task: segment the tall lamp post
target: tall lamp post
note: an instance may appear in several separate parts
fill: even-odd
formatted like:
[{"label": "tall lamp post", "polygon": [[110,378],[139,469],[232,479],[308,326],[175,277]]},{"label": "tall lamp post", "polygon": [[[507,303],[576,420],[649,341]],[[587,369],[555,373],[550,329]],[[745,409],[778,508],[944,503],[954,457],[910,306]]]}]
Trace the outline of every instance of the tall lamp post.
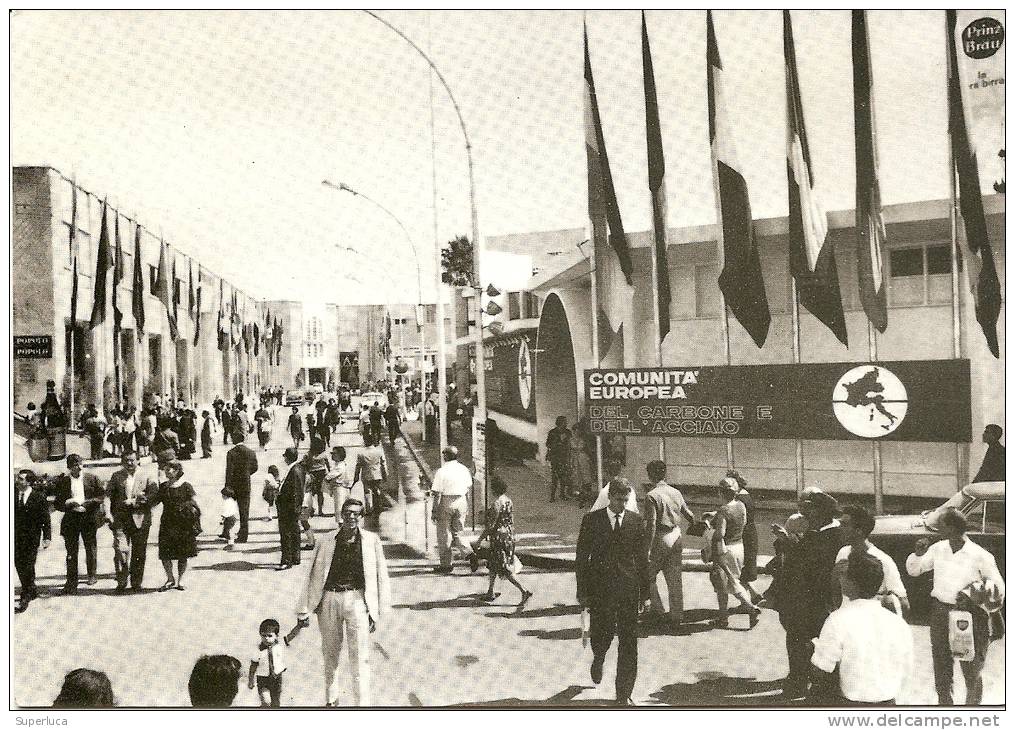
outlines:
[{"label": "tall lamp post", "polygon": [[[475,337],[476,359],[477,405],[480,421],[485,426],[487,418],[485,386],[485,357],[479,293],[481,289],[480,262],[482,245],[479,233],[478,214],[476,200],[474,166],[471,141],[458,103],[444,76],[430,57],[415,42],[399,29],[377,14],[369,10],[363,11],[390,29],[410,45],[426,62],[436,75],[447,93],[456,113],[464,138],[468,165],[470,206],[472,232],[474,280],[472,284],[476,294],[476,318]],[[486,470],[484,467],[482,488],[486,502]],[[446,393],[441,392],[441,402],[446,404]],[[442,451],[444,444],[444,426],[442,422]],[[438,351],[443,354],[443,341]],[[442,371],[441,386],[445,385]]]}]

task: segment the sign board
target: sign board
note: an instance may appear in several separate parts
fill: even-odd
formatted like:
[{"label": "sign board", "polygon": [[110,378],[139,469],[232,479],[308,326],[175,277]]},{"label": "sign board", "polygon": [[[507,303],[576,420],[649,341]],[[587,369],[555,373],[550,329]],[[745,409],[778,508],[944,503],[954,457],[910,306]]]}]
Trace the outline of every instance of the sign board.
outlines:
[{"label": "sign board", "polygon": [[837,440],[866,439],[929,442],[971,442],[970,366],[968,360],[932,360],[742,366],[708,366],[586,370],[585,375],[586,408],[592,433],[652,437],[669,436],[714,438],[799,439]]},{"label": "sign board", "polygon": [[36,335],[34,336],[13,336],[13,357],[16,359],[49,359],[53,356],[52,335]]},{"label": "sign board", "polygon": [[472,456],[475,469],[475,478],[477,485],[481,488],[485,488],[486,480],[486,455],[485,451],[486,431],[486,426],[485,422],[474,417],[472,423]]},{"label": "sign board", "polygon": [[536,424],[535,383],[535,346],[536,328],[511,332],[496,338],[488,349],[488,365],[490,370],[486,379],[487,407],[497,412]]}]

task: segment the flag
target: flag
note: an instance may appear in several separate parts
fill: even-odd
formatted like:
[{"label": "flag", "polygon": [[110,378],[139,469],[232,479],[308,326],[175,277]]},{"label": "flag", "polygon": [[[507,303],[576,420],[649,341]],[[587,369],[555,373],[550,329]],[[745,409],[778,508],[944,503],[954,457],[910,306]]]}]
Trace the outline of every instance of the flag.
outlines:
[{"label": "flag", "polygon": [[232,345],[235,349],[239,349],[242,341],[240,323],[240,318],[238,310],[238,298],[235,288],[232,292],[231,300],[230,323],[230,336]]},{"label": "flag", "polygon": [[962,43],[962,37],[956,35],[957,19],[956,10],[946,10],[946,22],[948,30],[948,73],[949,132],[954,168],[951,173],[958,176],[958,205],[963,224],[962,228],[963,252],[968,282],[973,295],[976,318],[982,328],[988,347],[995,358],[999,358],[999,345],[997,333],[997,322],[1001,308],[1001,292],[999,279],[988,234],[982,198],[976,150],[971,140],[960,80],[956,44]]},{"label": "flag", "polygon": [[78,281],[78,273],[77,256],[74,256],[72,266],[72,279],[71,296],[70,315],[71,327],[75,329],[77,314],[77,306],[79,282]]},{"label": "flag", "polygon": [[194,333],[193,346],[197,347],[199,341],[200,333],[201,315],[202,283],[201,268],[199,264],[198,271],[198,278],[196,294],[194,320]]},{"label": "flag", "polygon": [[145,317],[144,301],[146,284],[144,273],[144,267],[141,254],[141,228],[139,224],[135,224],[135,243],[132,284],[132,311],[138,336],[139,342],[143,340]]},{"label": "flag", "polygon": [[740,169],[726,107],[723,71],[710,10],[706,14],[707,36],[707,73],[709,130],[718,221],[722,232],[720,256],[722,267],[718,282],[729,310],[745,329],[759,348],[765,344],[771,320],[762,273],[757,243],[755,239],[747,184]]},{"label": "flag", "polygon": [[94,295],[92,312],[90,319],[90,327],[94,328],[105,322],[106,316],[107,284],[109,270],[112,262],[107,221],[107,204],[104,200],[102,208],[97,260],[93,288]]},{"label": "flag", "polygon": [[658,323],[660,344],[670,330],[670,304],[671,298],[667,249],[665,163],[661,135],[661,129],[651,53],[644,10],[642,12],[642,45],[646,122],[648,173],[649,188],[651,193],[658,309],[656,313]]},{"label": "flag", "polygon": [[790,15],[789,10],[783,10],[783,34],[787,104],[787,158],[790,270],[796,282],[799,303],[830,329],[841,342],[848,347],[848,336],[841,298],[834,247],[827,239],[828,227],[826,213],[821,206],[814,189],[814,180],[804,119]]},{"label": "flag", "polygon": [[75,246],[77,222],[77,191],[76,182],[72,181],[72,186],[71,217],[69,231],[69,249],[72,260],[72,283],[71,292],[70,315],[71,325],[72,329],[76,327],[78,288],[77,252],[75,250]]},{"label": "flag", "polygon": [[170,291],[169,276],[166,260],[166,247],[163,240],[160,243],[160,252],[156,284],[156,296],[162,302],[165,307],[170,330],[170,337],[175,342],[179,336],[175,314],[175,308],[170,300],[172,295]]},{"label": "flag", "polygon": [[172,299],[172,308],[173,320],[177,323],[179,322],[178,313],[178,306],[181,292],[178,285],[179,281],[176,274],[176,256],[174,252],[172,259],[172,277],[170,283],[170,288]]},{"label": "flag", "polygon": [[886,237],[886,230],[882,215],[878,174],[876,132],[874,127],[873,82],[865,10],[852,10],[852,52],[854,103],[854,125],[856,168],[856,218],[859,296],[864,310],[871,324],[882,333],[887,329],[887,308],[883,259],[883,248]]},{"label": "flag", "polygon": [[76,235],[77,211],[77,194],[76,177],[71,183],[71,215],[69,231],[69,251],[72,259],[76,257],[75,245]]},{"label": "flag", "polygon": [[222,278],[219,279],[220,287],[219,308],[217,322],[217,334],[218,350],[223,351],[228,350],[228,336],[225,329],[224,314],[224,294],[223,290],[224,286]]},{"label": "flag", "polygon": [[188,314],[193,319],[194,315],[195,295],[193,275],[192,259],[188,259]]},{"label": "flag", "polygon": [[[114,225],[115,253],[113,263],[113,282],[112,303],[114,315],[114,328],[118,336],[122,318],[122,313],[119,308],[118,303],[118,286],[123,279],[124,271],[124,262],[119,223],[119,214],[115,212]],[[114,339],[118,343],[118,337]]]},{"label": "flag", "polygon": [[244,324],[242,327],[242,339],[245,353],[249,354],[251,350],[252,344],[251,340],[252,338],[252,329],[250,324]]},{"label": "flag", "polygon": [[620,354],[622,365],[623,349],[623,324],[625,307],[630,304],[633,269],[628,242],[624,231],[609,164],[590,60],[587,29],[583,27],[584,37],[584,119],[588,180],[588,204],[595,250],[595,271],[597,302],[596,318],[600,360],[615,360],[616,356],[608,357],[611,352]]},{"label": "flag", "polygon": [[254,353],[255,357],[259,356],[260,345],[261,335],[260,329],[257,321],[253,322],[253,345]]},{"label": "flag", "polygon": [[272,339],[273,346],[275,349],[275,364],[280,366],[280,358],[282,349],[283,327],[281,323],[276,318],[275,333]]}]

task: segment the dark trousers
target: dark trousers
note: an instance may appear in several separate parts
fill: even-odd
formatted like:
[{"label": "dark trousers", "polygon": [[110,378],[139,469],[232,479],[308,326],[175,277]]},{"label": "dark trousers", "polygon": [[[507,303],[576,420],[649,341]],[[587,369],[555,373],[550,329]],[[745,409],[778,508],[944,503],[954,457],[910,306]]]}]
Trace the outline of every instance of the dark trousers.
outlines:
[{"label": "dark trousers", "polygon": [[556,493],[559,487],[562,496],[566,496],[566,480],[567,462],[564,458],[557,460],[551,460],[551,498],[555,497]]},{"label": "dark trousers", "polygon": [[400,433],[400,428],[398,423],[389,423],[387,427],[388,432],[389,442],[392,445],[394,445],[396,439]]},{"label": "dark trousers", "polygon": [[426,433],[428,442],[439,442],[439,437],[437,433],[437,417],[433,415],[425,415]]},{"label": "dark trousers", "polygon": [[783,613],[779,617],[785,631],[785,639],[789,672],[784,690],[806,692],[808,687],[811,670],[810,660],[813,652],[813,644],[811,640],[819,635],[825,619],[826,615],[790,615]]},{"label": "dark trousers", "polygon": [[638,604],[637,595],[612,596],[603,604],[590,610],[590,641],[594,657],[598,662],[603,660],[615,636],[618,638],[618,649],[616,679],[616,699],[621,700],[629,699],[633,691],[637,675],[638,654],[637,639],[638,613]]},{"label": "dark trousers", "polygon": [[285,509],[278,509],[278,524],[280,536],[281,560],[282,564],[296,565],[300,564],[301,535],[298,515]]},{"label": "dark trousers", "polygon": [[69,522],[67,521],[71,514],[65,515],[61,531],[64,538],[66,550],[66,585],[70,587],[76,586],[78,578],[79,539],[84,545],[86,560],[86,568],[89,578],[94,578],[96,574],[96,536],[97,528],[90,524],[85,524],[84,520],[87,519],[90,523],[92,519],[90,515],[86,518],[83,512],[80,517],[71,518]]},{"label": "dark trousers", "polygon": [[251,495],[249,489],[245,490],[234,490],[240,516],[239,523],[239,528],[237,536],[237,540],[244,543],[248,537],[248,524]]},{"label": "dark trousers", "polygon": [[202,448],[202,458],[210,458],[212,455],[212,440],[210,435],[206,438],[202,438],[201,444]]},{"label": "dark trousers", "polygon": [[259,443],[262,449],[265,448],[269,441],[271,436],[270,432],[264,432],[258,431],[258,437]]},{"label": "dark trousers", "polygon": [[[264,690],[269,691],[270,701],[270,707],[276,708],[281,706],[280,701],[282,678],[283,675],[280,674],[267,677],[257,676],[256,681],[257,688],[259,693]],[[262,699],[262,707],[265,706]]]},{"label": "dark trousers", "polygon": [[[948,622],[949,612],[955,607],[931,598],[930,633],[931,649],[937,695],[940,705],[953,705],[954,660],[951,653],[949,638]],[[985,661],[988,642],[988,620],[985,613],[978,610],[972,611],[975,658],[967,662],[959,662],[964,677],[966,689],[966,705],[977,705],[981,703],[983,690],[982,671]]]},{"label": "dark trousers", "polygon": [[143,582],[150,525],[141,528],[128,531],[119,529],[114,532],[114,567],[118,586],[125,587],[129,583],[134,589],[140,589]]},{"label": "dark trousers", "polygon": [[14,550],[14,564],[22,587],[21,598],[23,602],[34,599],[37,594],[35,580],[36,574],[35,567],[39,546],[39,541],[24,540],[20,542],[16,540]]}]

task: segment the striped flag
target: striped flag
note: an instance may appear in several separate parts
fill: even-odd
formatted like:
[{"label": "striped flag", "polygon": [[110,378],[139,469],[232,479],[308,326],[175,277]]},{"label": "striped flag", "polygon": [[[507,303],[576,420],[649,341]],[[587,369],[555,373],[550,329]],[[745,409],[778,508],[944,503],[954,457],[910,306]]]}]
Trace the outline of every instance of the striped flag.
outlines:
[{"label": "striped flag", "polygon": [[883,261],[883,249],[886,238],[886,230],[882,215],[877,163],[877,147],[873,101],[873,81],[865,10],[852,10],[852,55],[854,98],[854,124],[856,167],[856,217],[859,295],[864,310],[871,324],[882,333],[887,329],[887,307]]},{"label": "striped flag", "polygon": [[718,282],[729,310],[745,329],[759,348],[765,344],[771,320],[754,231],[747,185],[740,169],[726,107],[723,71],[710,10],[706,12],[707,38],[707,71],[709,130],[718,221],[722,232],[720,255],[722,267]]},{"label": "striped flag", "polygon": [[670,330],[670,305],[671,297],[667,249],[665,163],[663,150],[654,72],[644,10],[642,12],[642,44],[644,91],[645,95],[648,179],[652,202],[652,212],[655,253],[655,265],[658,309],[656,313],[659,330],[659,342],[663,341]]},{"label": "striped flag", "polygon": [[957,173],[959,212],[962,218],[961,235],[963,254],[968,282],[973,295],[976,318],[982,328],[988,347],[995,358],[999,358],[999,345],[997,331],[997,322],[1001,308],[1001,288],[987,229],[982,197],[976,151],[970,138],[967,114],[963,100],[958,68],[957,45],[962,43],[961,31],[957,27],[956,10],[946,10],[948,71],[949,133],[954,166],[953,175]]},{"label": "striped flag", "polygon": [[106,318],[106,309],[108,274],[112,263],[107,220],[107,203],[103,200],[95,277],[93,284],[93,306],[90,319],[90,327],[94,329],[104,323]]},{"label": "striped flag", "polygon": [[590,60],[587,29],[584,28],[584,69],[585,89],[584,118],[588,179],[588,204],[595,250],[595,280],[597,299],[596,316],[600,361],[615,360],[609,353],[619,353],[622,365],[623,349],[623,325],[625,309],[629,306],[632,295],[633,269],[629,245],[624,230],[608,160]]},{"label": "striped flag", "polygon": [[783,10],[785,74],[787,102],[787,160],[789,219],[789,250],[791,271],[796,283],[799,302],[830,330],[848,348],[848,338],[840,291],[834,247],[827,239],[828,228],[826,214],[816,195],[803,112],[790,15],[789,10]]}]

